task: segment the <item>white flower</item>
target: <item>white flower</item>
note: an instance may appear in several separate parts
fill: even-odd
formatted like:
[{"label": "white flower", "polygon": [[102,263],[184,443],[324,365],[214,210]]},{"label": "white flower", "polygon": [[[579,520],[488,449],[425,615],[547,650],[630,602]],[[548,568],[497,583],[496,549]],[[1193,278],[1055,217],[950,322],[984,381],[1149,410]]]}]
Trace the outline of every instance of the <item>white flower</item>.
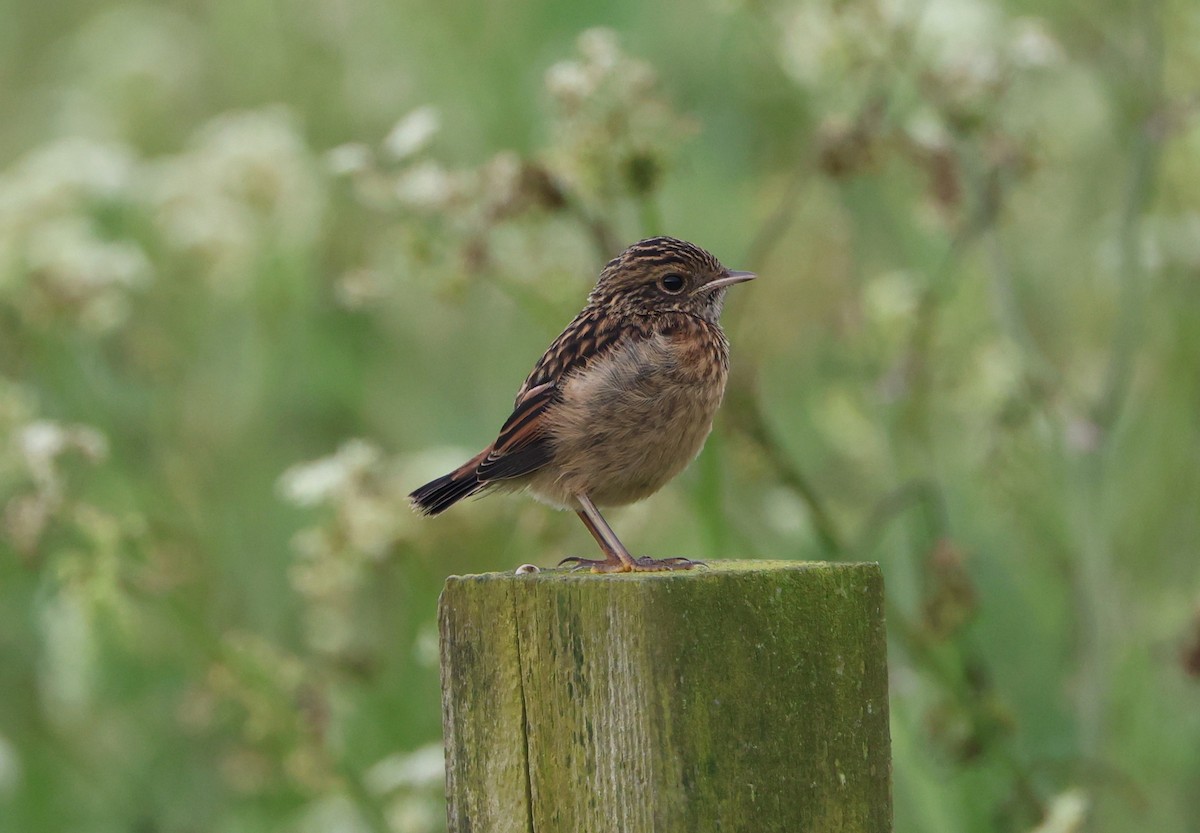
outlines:
[{"label": "white flower", "polygon": [[919,20],[917,38],[923,51],[929,54],[939,72],[979,85],[988,84],[995,80],[1000,70],[998,51],[1004,30],[1002,15],[998,8],[986,0],[928,0],[923,14]]},{"label": "white flower", "polygon": [[365,774],[365,782],[370,789],[377,794],[385,794],[400,788],[418,788],[440,784],[444,776],[444,753],[441,743],[432,743],[409,753],[399,753],[386,757],[370,767]]},{"label": "white flower", "polygon": [[298,464],[288,468],[280,478],[278,486],[283,496],[297,506],[310,506],[320,504],[344,493],[353,481],[382,457],[378,448],[365,441],[356,439],[345,443],[332,455],[311,462]]},{"label": "white flower", "polygon": [[227,113],[211,121],[197,133],[188,152],[147,167],[144,187],[156,221],[169,242],[182,251],[200,257],[209,268],[208,277],[214,284],[228,290],[243,289],[254,273],[252,260],[259,246],[279,244],[307,248],[318,234],[324,205],[324,191],[314,163],[292,118],[280,107],[256,111]]},{"label": "white flower", "polygon": [[355,142],[339,145],[326,152],[324,159],[327,169],[335,175],[343,175],[352,174],[367,169],[371,163],[371,152],[366,144]]},{"label": "white flower", "polygon": [[828,58],[836,48],[838,39],[837,24],[832,12],[827,6],[817,3],[807,3],[797,7],[785,21],[780,32],[783,69],[797,82],[808,85],[817,83],[825,72]]},{"label": "white flower", "polygon": [[395,124],[383,142],[384,149],[395,159],[403,160],[421,151],[429,144],[440,129],[440,116],[433,106],[423,106],[412,111]]},{"label": "white flower", "polygon": [[301,812],[295,827],[297,833],[370,833],[372,828],[363,819],[359,810],[347,796],[339,792],[334,792],[322,796],[309,803]]},{"label": "white flower", "polygon": [[82,299],[108,287],[133,288],[144,285],[149,280],[150,266],[148,259],[139,247],[128,241],[107,241],[97,238],[85,217],[69,215],[60,219],[47,222],[31,230],[27,245],[26,259],[30,270],[50,281],[55,289],[68,298]]},{"label": "white flower", "polygon": [[546,75],[546,85],[555,102],[554,142],[540,162],[560,180],[576,191],[582,201],[605,200],[645,188],[646,180],[635,174],[630,161],[646,162],[642,170],[659,170],[667,164],[681,138],[691,131],[691,125],[678,116],[658,92],[656,75],[648,63],[623,55],[612,30],[598,29],[585,32],[578,40],[579,59],[554,65]]},{"label": "white flower", "polygon": [[445,206],[454,198],[458,190],[456,177],[435,161],[427,161],[407,169],[398,177],[395,187],[395,194],[402,204],[417,209],[436,210]]},{"label": "white flower", "polygon": [[78,451],[91,461],[96,462],[106,458],[108,449],[107,440],[101,432],[89,426],[79,424],[65,425],[49,420],[38,420],[24,426],[17,432],[17,443],[30,474],[39,485],[48,486],[54,483],[57,478],[55,467],[58,457],[70,450]]},{"label": "white flower", "polygon": [[546,72],[544,82],[549,93],[564,104],[576,103],[583,100],[594,91],[593,79],[582,65],[574,61],[561,61],[551,66]]},{"label": "white flower", "polygon": [[1081,789],[1071,789],[1059,794],[1053,798],[1042,822],[1032,829],[1031,833],[1077,833],[1082,830],[1086,821],[1090,803],[1086,794]]},{"label": "white flower", "polygon": [[1012,22],[1012,37],[1009,46],[1009,53],[1014,65],[1027,68],[1056,66],[1065,60],[1065,53],[1060,43],[1053,37],[1044,21],[1038,18],[1025,17]]},{"label": "white flower", "polygon": [[578,38],[577,45],[580,53],[590,62],[603,71],[611,70],[622,58],[618,37],[615,31],[607,27],[595,27],[584,31]]},{"label": "white flower", "polygon": [[910,140],[923,149],[932,151],[948,149],[952,144],[952,138],[944,123],[932,112],[927,108],[920,108],[905,124],[904,129]]},{"label": "white flower", "polygon": [[77,210],[81,205],[94,200],[116,199],[125,194],[132,181],[136,160],[131,150],[123,145],[78,138],[66,138],[41,146],[21,159],[0,177],[0,239],[22,236],[43,220]]}]

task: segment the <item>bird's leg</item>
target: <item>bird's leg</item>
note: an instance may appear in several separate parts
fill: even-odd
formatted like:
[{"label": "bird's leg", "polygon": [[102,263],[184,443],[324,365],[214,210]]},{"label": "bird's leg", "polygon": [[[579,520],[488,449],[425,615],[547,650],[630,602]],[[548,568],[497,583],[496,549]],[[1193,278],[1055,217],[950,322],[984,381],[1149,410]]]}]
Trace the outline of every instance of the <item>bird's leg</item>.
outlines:
[{"label": "bird's leg", "polygon": [[584,569],[589,568],[594,572],[628,572],[634,569],[635,560],[617,537],[590,499],[584,493],[576,495],[580,508],[575,511],[596,541],[606,557],[602,560],[590,560],[577,557],[569,557],[560,562],[560,566],[569,562],[575,562],[575,569]]},{"label": "bird's leg", "polygon": [[578,515],[595,539],[606,557],[602,560],[590,560],[577,557],[569,557],[562,560],[559,566],[573,561],[576,569],[589,569],[597,573],[643,571],[661,571],[681,569],[689,569],[699,563],[682,558],[657,560],[646,557],[635,559],[622,544],[612,529],[589,498],[583,493],[576,496],[580,509],[576,510]]}]

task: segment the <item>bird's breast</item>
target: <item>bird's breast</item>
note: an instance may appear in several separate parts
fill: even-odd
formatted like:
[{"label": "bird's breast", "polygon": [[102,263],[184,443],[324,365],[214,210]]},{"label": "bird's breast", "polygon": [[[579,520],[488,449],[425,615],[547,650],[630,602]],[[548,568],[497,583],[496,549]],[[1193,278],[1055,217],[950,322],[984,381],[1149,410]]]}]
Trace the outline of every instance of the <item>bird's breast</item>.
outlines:
[{"label": "bird's breast", "polygon": [[648,496],[681,471],[700,451],[724,392],[728,358],[726,342],[718,327],[700,323],[682,329],[661,331],[647,338],[620,345],[563,381],[561,400],[547,416],[554,444],[554,461],[529,486],[548,501],[569,504],[572,495],[583,492],[599,505],[622,505]]}]

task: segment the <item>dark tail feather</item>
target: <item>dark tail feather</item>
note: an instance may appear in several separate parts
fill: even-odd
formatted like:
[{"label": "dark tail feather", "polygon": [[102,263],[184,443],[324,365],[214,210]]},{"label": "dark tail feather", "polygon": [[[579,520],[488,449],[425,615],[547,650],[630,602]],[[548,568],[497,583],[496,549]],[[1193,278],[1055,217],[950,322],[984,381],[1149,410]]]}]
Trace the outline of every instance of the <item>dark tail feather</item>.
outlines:
[{"label": "dark tail feather", "polygon": [[424,515],[435,515],[440,513],[462,499],[480,491],[486,484],[480,481],[476,472],[479,464],[491,449],[486,449],[474,458],[455,470],[420,487],[408,496],[415,510]]}]

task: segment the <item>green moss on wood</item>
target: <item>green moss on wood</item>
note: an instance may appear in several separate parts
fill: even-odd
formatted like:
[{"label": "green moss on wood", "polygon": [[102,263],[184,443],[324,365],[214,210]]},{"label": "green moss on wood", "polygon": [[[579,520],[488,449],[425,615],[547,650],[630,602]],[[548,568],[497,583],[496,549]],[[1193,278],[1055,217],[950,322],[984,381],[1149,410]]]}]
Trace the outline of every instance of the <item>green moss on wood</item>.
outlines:
[{"label": "green moss on wood", "polygon": [[447,754],[452,831],[606,831],[890,831],[890,773],[882,583],[876,564],[718,561],[709,570],[607,576],[551,571],[530,575],[496,574],[448,579],[441,606]]}]

